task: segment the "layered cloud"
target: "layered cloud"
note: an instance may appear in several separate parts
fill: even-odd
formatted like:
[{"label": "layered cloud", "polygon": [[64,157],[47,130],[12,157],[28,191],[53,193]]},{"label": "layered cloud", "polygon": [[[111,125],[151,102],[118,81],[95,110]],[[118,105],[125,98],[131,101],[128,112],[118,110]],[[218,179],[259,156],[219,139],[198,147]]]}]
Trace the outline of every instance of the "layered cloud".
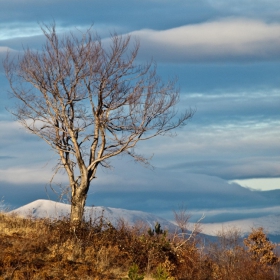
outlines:
[{"label": "layered cloud", "polygon": [[[51,23],[55,19],[59,33],[70,31],[80,33],[76,29],[84,30],[94,23],[93,30],[101,34],[101,38],[107,38],[109,31],[132,35],[140,40],[140,59],[147,62],[152,56],[158,64],[159,74],[165,78],[178,76],[182,94],[179,109],[194,108],[197,112],[186,127],[177,131],[178,138],[158,138],[139,145],[137,152],[148,156],[154,155],[152,162],[154,170],[146,169],[125,158],[112,160],[113,170],[99,170],[88,195],[87,205],[94,204],[170,214],[183,201],[199,217],[207,207],[209,221],[251,217],[279,211],[279,192],[253,192],[234,184],[228,184],[227,180],[264,177],[271,178],[280,176],[280,129],[279,117],[280,57],[280,2],[273,0],[234,0],[229,3],[222,0],[176,0],[172,1],[158,0],[123,0],[69,1],[63,0],[37,1],[3,0],[1,4],[0,17],[1,28],[0,41],[0,60],[5,57],[7,51],[19,51],[28,46],[32,49],[41,49],[44,39],[38,23]],[[0,110],[0,199],[3,195],[6,202],[19,206],[40,198],[48,198],[44,188],[52,177],[52,168],[56,162],[56,154],[43,142],[36,137],[26,133],[11,118],[5,107],[13,107],[14,102],[5,93],[9,87],[2,72],[0,78],[1,93]],[[67,184],[67,179],[60,174],[55,182]],[[264,189],[268,181],[262,181],[258,187]]]},{"label": "layered cloud", "polygon": [[[140,40],[141,44],[140,57],[145,59],[153,57],[158,63],[163,63],[224,62],[235,62],[272,61],[279,60],[280,54],[280,23],[269,23],[259,20],[231,17],[199,23],[184,25],[174,28],[163,30],[143,29],[131,32],[129,34]],[[19,26],[19,24],[14,24],[14,26],[7,26],[0,37],[0,45],[6,44],[10,47],[21,48],[22,44],[37,47],[42,44],[42,32],[39,26],[35,27],[32,23],[25,26]],[[66,26],[58,25],[58,32],[63,33],[70,30],[84,30],[89,26]],[[104,26],[98,26],[97,31],[104,31]],[[2,46],[0,52],[7,48]]]},{"label": "layered cloud", "polygon": [[192,24],[161,31],[155,30],[141,30],[130,33],[140,39],[143,53],[149,53],[158,61],[188,63],[186,62],[227,61],[245,61],[266,60],[279,59],[280,49],[280,23],[266,23],[261,21],[242,18],[228,18],[209,22],[205,22],[197,24]]},{"label": "layered cloud", "polygon": [[[153,57],[158,62],[184,63],[195,62],[229,62],[270,61],[277,59],[279,61],[280,49],[280,23],[276,21],[270,22],[259,19],[255,19],[243,17],[230,17],[211,18],[204,21],[196,22],[165,29],[142,29],[135,29],[129,33],[139,39],[141,43],[141,54],[143,58]],[[4,24],[3,25],[0,37],[0,45],[5,44],[19,48],[23,45],[30,45],[39,46],[42,42],[42,32],[39,25],[32,22],[13,22]],[[87,29],[91,23],[64,24],[58,21],[57,29],[60,34],[70,30],[74,31]],[[126,29],[116,26],[99,23],[94,26],[95,30],[103,36],[108,35],[109,31],[119,30],[121,34]]]},{"label": "layered cloud", "polygon": [[[280,171],[279,164],[280,157],[276,157],[274,161],[270,158],[251,157],[253,158],[239,159],[240,160],[232,159],[218,160],[192,161],[188,161],[170,166],[165,169],[182,170],[194,172],[198,174],[202,173],[214,176],[218,176],[225,179],[230,180],[238,178],[241,179],[246,178],[274,178],[272,177],[280,178]],[[270,183],[260,182],[258,185],[260,189],[266,190],[266,185]],[[279,181],[277,187],[280,187]],[[276,188],[276,185],[273,186]]]},{"label": "layered cloud", "polygon": [[[269,98],[262,93],[250,94],[240,93],[225,95],[202,95],[196,94],[188,96],[190,103],[183,98],[180,104],[181,110],[189,104],[193,104],[198,109],[194,117],[183,130],[178,130],[178,136],[174,138],[166,137],[159,137],[147,142],[143,142],[136,151],[148,157],[153,155],[152,164],[160,168],[184,171],[190,173],[204,174],[221,177],[227,180],[268,177],[269,178],[280,177],[279,156],[280,144],[278,140],[280,136],[278,115],[277,106],[278,96],[277,92],[271,93]],[[0,125],[0,130],[6,132],[0,135],[0,140],[2,144],[0,148],[0,168],[10,168],[14,165],[18,168],[20,173],[28,158],[30,162],[40,163],[41,167],[50,161],[49,169],[55,165],[56,153],[49,149],[48,145],[38,138],[25,132],[16,122],[2,121]],[[122,177],[123,171],[113,177],[107,176],[102,176],[105,184],[111,184],[115,181],[122,185],[123,181]],[[36,178],[29,177],[29,182],[34,181],[38,182]],[[5,157],[17,157],[16,164],[14,159],[9,159]],[[123,164],[128,168],[131,164]],[[18,172],[14,170],[10,174]],[[36,176],[40,176],[39,170]],[[135,180],[141,180],[136,176]],[[172,184],[173,177],[169,184]]]}]

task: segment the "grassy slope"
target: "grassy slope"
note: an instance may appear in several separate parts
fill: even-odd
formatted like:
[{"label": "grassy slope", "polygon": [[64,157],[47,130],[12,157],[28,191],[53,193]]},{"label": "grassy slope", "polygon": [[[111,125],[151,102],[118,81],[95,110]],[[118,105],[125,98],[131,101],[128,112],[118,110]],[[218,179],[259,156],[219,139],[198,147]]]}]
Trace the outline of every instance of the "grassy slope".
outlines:
[{"label": "grassy slope", "polygon": [[[193,238],[187,241],[176,235],[169,236],[164,234],[150,235],[145,225],[139,224],[129,228],[122,220],[116,228],[103,223],[102,216],[92,224],[86,223],[74,232],[70,228],[69,221],[65,220],[52,221],[45,219],[37,220],[27,219],[0,213],[0,279],[87,279],[124,279],[128,274],[129,269],[133,263],[138,265],[140,273],[145,274],[147,279],[155,279],[154,274],[160,267],[164,273],[177,279],[245,279],[263,279],[280,279],[279,265],[270,266],[259,262],[240,246],[232,234],[225,235],[220,244],[211,244],[206,248],[199,245],[199,238]],[[158,279],[172,279],[166,277]]]}]

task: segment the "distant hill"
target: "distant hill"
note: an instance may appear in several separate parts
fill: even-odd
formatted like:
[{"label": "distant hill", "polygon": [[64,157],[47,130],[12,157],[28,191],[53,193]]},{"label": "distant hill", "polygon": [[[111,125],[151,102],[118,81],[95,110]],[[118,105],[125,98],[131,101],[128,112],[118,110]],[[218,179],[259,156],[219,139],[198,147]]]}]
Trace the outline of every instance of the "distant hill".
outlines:
[{"label": "distant hill", "polygon": [[[173,229],[175,228],[174,224],[166,220],[155,215],[140,211],[127,210],[123,209],[106,207],[96,206],[98,207],[85,207],[85,220],[89,221],[90,217],[93,221],[103,215],[104,219],[111,222],[113,225],[117,225],[118,221],[123,220],[130,225],[132,225],[138,222],[143,222],[153,229],[157,221],[163,229]],[[58,202],[47,200],[40,199],[23,206],[12,211],[9,213],[14,213],[24,217],[58,219],[70,215],[70,205]]]},{"label": "distant hill", "polygon": [[[280,243],[280,214],[276,215],[267,215],[262,217],[236,220],[220,223],[201,223],[202,232],[205,236],[209,236],[213,237],[217,235],[218,232],[232,228],[239,229],[242,236],[246,236],[254,228],[263,227],[268,233],[269,238],[274,242]],[[85,207],[85,219],[87,220],[91,219],[94,220],[98,218],[102,215],[108,222],[110,221],[113,225],[117,225],[118,221],[122,219],[130,225],[140,222],[146,223],[148,227],[153,228],[156,222],[160,223],[163,229],[167,229],[172,232],[176,227],[172,222],[155,215],[146,212],[122,209],[118,208],[104,207],[99,206],[97,207]],[[37,218],[46,218],[57,219],[70,215],[70,205],[49,200],[40,199],[23,206],[12,211],[9,213],[15,213],[21,216]],[[190,223],[190,227],[193,228],[193,223]]]}]

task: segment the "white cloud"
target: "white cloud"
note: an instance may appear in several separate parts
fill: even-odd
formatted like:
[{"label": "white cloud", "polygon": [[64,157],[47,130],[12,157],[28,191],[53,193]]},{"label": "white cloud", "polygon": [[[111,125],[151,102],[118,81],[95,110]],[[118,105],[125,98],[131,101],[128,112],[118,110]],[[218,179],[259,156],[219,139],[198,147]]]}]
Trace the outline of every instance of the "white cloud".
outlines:
[{"label": "white cloud", "polygon": [[[23,184],[27,183],[34,184],[45,183],[49,183],[53,175],[53,174],[49,168],[44,168],[43,164],[41,167],[29,166],[28,168],[20,167],[11,168],[3,170],[0,169],[0,175],[1,181],[3,181],[14,184]],[[59,174],[55,177],[55,181],[67,183],[67,179],[63,174]]]},{"label": "white cloud", "polygon": [[237,59],[271,59],[280,53],[280,23],[267,23],[257,20],[253,20],[242,18],[227,18],[214,21],[187,25],[167,30],[159,31],[147,29],[133,32],[131,34],[139,38],[143,49],[147,53],[154,56],[157,61],[172,61],[177,62],[215,60],[219,60],[224,59],[228,60]]},{"label": "white cloud", "polygon": [[[2,24],[1,29],[0,40],[7,40],[17,38],[23,38],[37,36],[42,36],[43,34],[40,23],[38,22],[14,22],[12,23]],[[74,25],[64,26],[58,22],[57,24],[56,22],[56,29],[58,33],[61,33],[68,32],[71,30],[77,31],[78,30],[83,30],[87,29],[90,25]],[[41,26],[44,27],[44,25]]]},{"label": "white cloud", "polygon": [[269,190],[280,189],[280,178],[257,178],[259,179],[254,179],[236,180],[231,181],[234,182],[240,185],[251,189],[262,190],[266,191]]},{"label": "white cloud", "polygon": [[5,25],[5,24],[2,25],[1,30],[0,40],[4,40],[21,37],[26,37],[40,35],[42,34],[42,32],[39,25],[34,25],[34,23],[25,23],[21,22],[19,23],[10,23]]},{"label": "white cloud", "polygon": [[0,53],[7,53],[7,51],[11,51],[13,50],[9,48],[4,46],[0,46]]},{"label": "white cloud", "polygon": [[[49,26],[53,25],[53,21],[48,21],[43,23],[37,22],[31,22],[27,23],[21,22],[17,22],[5,24],[1,27],[0,43],[5,44],[9,44],[12,46],[18,47],[20,51],[24,45],[28,45],[28,47],[35,47],[40,48],[44,44],[45,40],[44,34],[42,29],[47,29],[44,25]],[[76,36],[80,36],[90,28],[92,28],[92,31],[97,33],[101,38],[105,37],[110,37],[111,32],[115,31],[121,33],[122,29],[120,25],[114,25],[96,24],[92,25],[92,23],[82,24],[72,24],[66,25],[59,21],[56,21],[55,24],[57,34],[63,34],[71,32]],[[1,45],[0,47],[0,53],[1,51]]]}]

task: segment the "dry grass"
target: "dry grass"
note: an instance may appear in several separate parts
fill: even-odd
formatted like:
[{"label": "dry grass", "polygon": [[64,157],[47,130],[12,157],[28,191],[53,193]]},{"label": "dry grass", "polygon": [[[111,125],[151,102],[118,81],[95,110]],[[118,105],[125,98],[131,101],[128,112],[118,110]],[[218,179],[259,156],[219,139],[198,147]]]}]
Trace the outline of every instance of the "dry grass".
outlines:
[{"label": "dry grass", "polygon": [[[90,223],[83,223],[81,227],[73,233],[70,227],[68,219],[52,221],[47,219],[25,219],[0,212],[0,279],[6,280],[33,279],[68,279],[138,279],[136,278],[128,278],[128,273],[133,263],[139,267],[139,274],[145,275],[145,279],[156,279],[160,280],[169,279],[188,280],[225,279],[229,280],[234,279],[251,280],[280,279],[279,268],[279,262],[272,265],[260,262],[248,251],[236,241],[236,236],[232,237],[229,233],[223,235],[219,243],[211,244],[206,248],[199,246],[199,238],[194,238],[187,241],[177,235],[169,235],[164,233],[149,235],[147,226],[140,224],[130,227],[121,220],[116,228],[103,221],[102,217]],[[159,268],[164,274],[160,277],[154,275]]]}]

